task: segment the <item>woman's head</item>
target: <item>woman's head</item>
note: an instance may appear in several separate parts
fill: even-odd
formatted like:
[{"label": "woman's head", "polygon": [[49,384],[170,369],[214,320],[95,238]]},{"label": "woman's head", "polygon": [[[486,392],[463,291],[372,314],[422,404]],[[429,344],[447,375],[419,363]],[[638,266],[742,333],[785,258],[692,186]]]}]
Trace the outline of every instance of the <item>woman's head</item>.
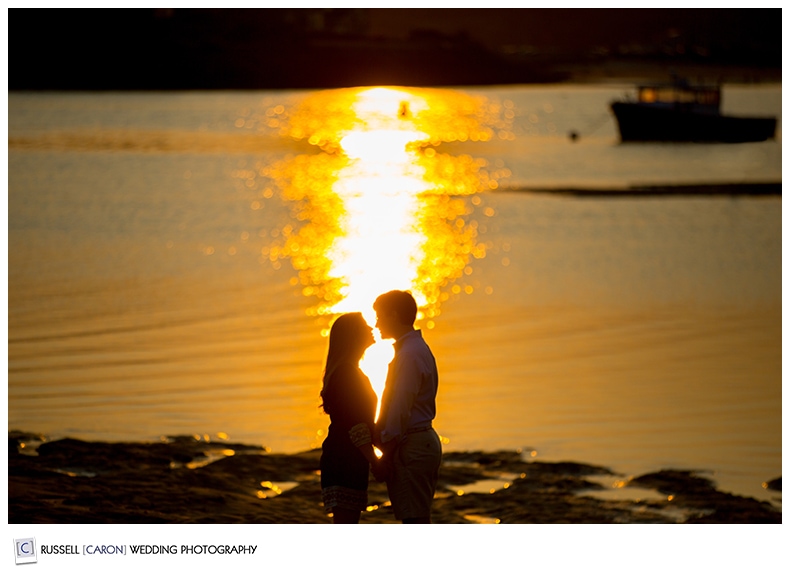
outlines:
[{"label": "woman's head", "polygon": [[361,313],[355,312],[339,316],[333,323],[330,329],[328,348],[323,380],[325,387],[334,372],[341,364],[348,363],[358,364],[366,349],[375,342],[372,332],[372,328],[366,322]]},{"label": "woman's head", "polygon": [[374,343],[372,329],[359,312],[342,314],[332,324],[329,336],[329,354],[335,353],[351,359],[359,360],[367,348]]}]

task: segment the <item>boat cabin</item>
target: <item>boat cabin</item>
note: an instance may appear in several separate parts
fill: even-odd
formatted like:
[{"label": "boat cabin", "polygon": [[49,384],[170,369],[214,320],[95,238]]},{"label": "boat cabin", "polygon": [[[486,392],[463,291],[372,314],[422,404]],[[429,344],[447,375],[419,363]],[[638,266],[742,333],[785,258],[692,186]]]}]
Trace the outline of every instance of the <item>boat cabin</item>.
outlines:
[{"label": "boat cabin", "polygon": [[720,105],[720,90],[716,87],[693,87],[677,84],[662,86],[638,86],[638,102],[643,104],[679,106],[704,108],[713,111],[718,110]]}]

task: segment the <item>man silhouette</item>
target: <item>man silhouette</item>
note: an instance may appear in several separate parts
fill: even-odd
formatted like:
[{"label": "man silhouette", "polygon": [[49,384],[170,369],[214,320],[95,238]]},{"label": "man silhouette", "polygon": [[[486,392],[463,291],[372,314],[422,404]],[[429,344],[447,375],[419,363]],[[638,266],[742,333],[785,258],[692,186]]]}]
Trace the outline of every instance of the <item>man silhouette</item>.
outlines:
[{"label": "man silhouette", "polygon": [[389,366],[386,384],[382,395],[381,408],[375,431],[376,444],[383,454],[380,465],[385,479],[395,518],[405,523],[431,523],[431,506],[437,482],[442,453],[440,439],[431,424],[436,414],[436,397],[438,386],[438,373],[434,356],[422,336],[421,331],[414,328],[417,310],[416,302],[410,293],[405,291],[391,291],[378,297],[373,306],[377,316],[376,326],[384,338],[394,339],[395,356]]}]

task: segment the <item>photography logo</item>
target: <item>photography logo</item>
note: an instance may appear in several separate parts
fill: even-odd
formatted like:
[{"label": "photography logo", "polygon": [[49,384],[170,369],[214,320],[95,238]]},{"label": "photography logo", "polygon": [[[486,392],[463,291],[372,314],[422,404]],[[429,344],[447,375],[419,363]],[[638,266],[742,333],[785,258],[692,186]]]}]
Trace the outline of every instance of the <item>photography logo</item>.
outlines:
[{"label": "photography logo", "polygon": [[16,564],[24,564],[37,562],[36,553],[36,545],[35,538],[14,539],[14,548]]}]

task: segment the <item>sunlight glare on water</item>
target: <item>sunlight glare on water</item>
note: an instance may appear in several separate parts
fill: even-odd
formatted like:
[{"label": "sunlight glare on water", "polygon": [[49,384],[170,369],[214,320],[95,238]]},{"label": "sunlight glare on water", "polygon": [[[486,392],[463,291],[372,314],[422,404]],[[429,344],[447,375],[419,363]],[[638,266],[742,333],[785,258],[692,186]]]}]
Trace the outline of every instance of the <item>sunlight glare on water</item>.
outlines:
[{"label": "sunlight glare on water", "polygon": [[[308,314],[328,318],[350,311],[361,311],[372,326],[375,321],[372,305],[378,295],[392,289],[411,290],[419,306],[418,318],[424,328],[433,329],[441,303],[449,298],[449,285],[472,274],[471,258],[484,258],[487,246],[478,239],[479,224],[474,211],[482,202],[463,198],[497,187],[485,161],[439,152],[443,141],[487,141],[503,130],[500,104],[452,90],[378,88],[320,91],[303,100],[290,114],[287,134],[318,147],[319,153],[294,157],[260,169],[261,175],[271,178],[281,190],[283,199],[293,207],[293,220],[283,227],[278,240],[261,254],[277,266],[287,257],[298,274],[303,294],[319,301],[308,309]],[[363,365],[379,392],[392,350],[377,344],[369,350]],[[471,293],[475,286],[465,285],[464,292]],[[328,334],[328,320],[321,331]],[[491,216],[484,210],[481,217]]]}]

